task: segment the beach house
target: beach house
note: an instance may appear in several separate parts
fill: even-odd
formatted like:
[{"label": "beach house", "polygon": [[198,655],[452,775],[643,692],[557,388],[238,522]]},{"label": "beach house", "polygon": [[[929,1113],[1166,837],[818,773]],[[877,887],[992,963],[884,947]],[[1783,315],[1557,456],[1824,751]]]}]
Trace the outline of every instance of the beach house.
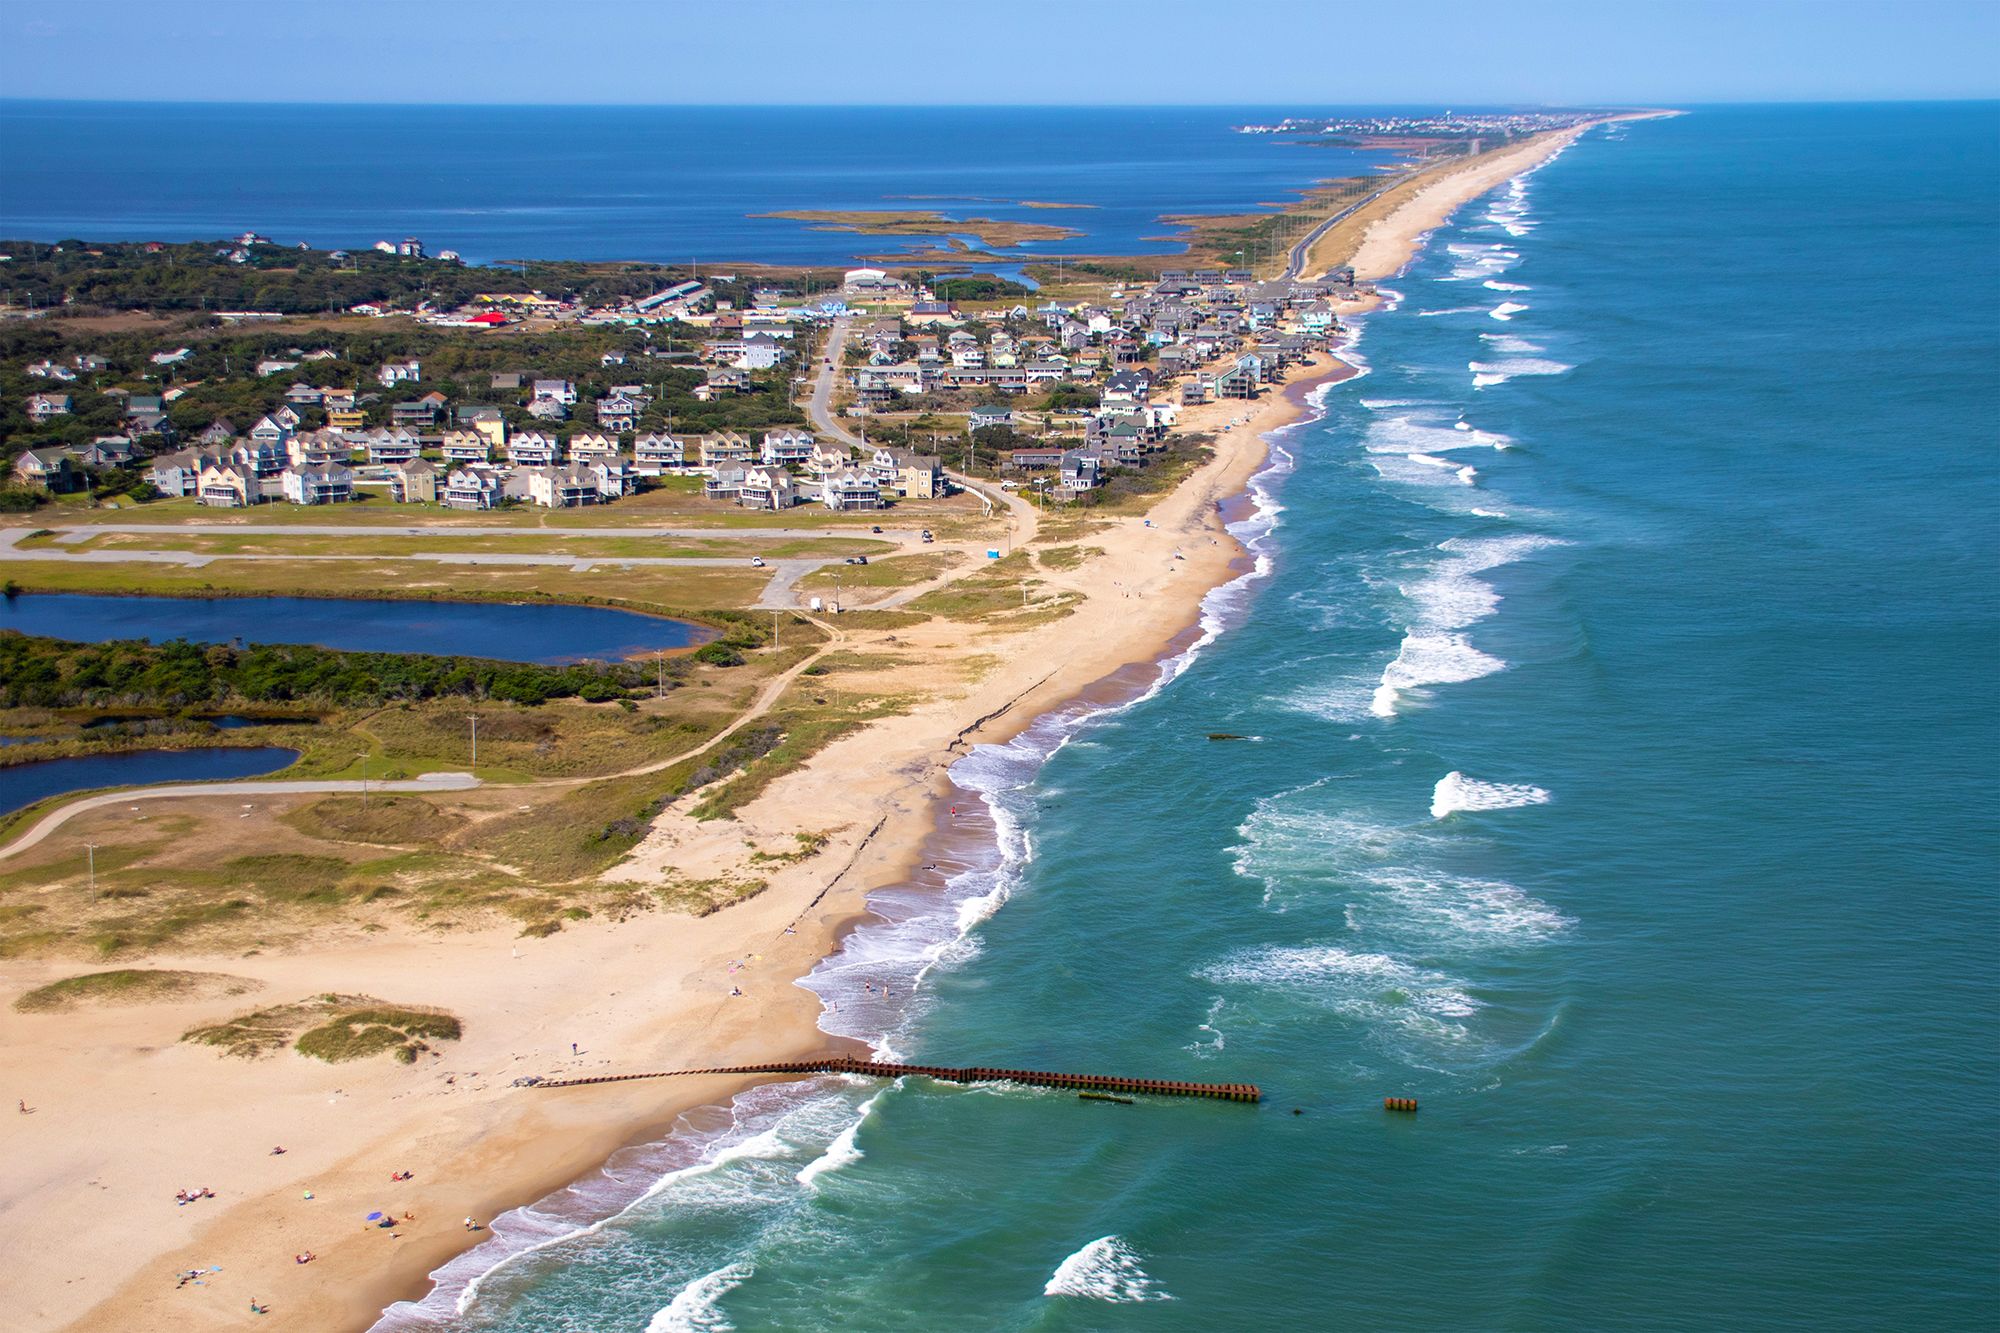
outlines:
[{"label": "beach house", "polygon": [[419,458],[389,470],[388,475],[389,490],[392,501],[399,504],[420,503],[436,503],[438,499],[438,468],[429,461]]},{"label": "beach house", "polygon": [[279,475],[284,498],[294,504],[311,505],[345,502],[354,499],[353,472],[343,464],[295,465],[287,468]]}]

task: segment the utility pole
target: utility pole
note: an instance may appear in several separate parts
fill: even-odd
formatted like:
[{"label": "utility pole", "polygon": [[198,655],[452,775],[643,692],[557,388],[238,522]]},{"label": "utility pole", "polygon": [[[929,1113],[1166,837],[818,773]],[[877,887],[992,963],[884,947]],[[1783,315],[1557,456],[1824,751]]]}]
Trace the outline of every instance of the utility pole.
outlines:
[{"label": "utility pole", "polygon": [[367,808],[367,782],[366,765],[367,755],[365,751],[359,756],[360,762],[362,803],[364,812]]},{"label": "utility pole", "polygon": [[656,697],[664,697],[664,656],[663,651],[656,650],[657,677],[656,682]]},{"label": "utility pole", "polygon": [[477,714],[470,715],[471,735],[471,764],[476,770],[477,762]]},{"label": "utility pole", "polygon": [[95,892],[94,852],[96,848],[96,844],[86,844],[88,861],[89,885],[90,890],[94,898]]}]

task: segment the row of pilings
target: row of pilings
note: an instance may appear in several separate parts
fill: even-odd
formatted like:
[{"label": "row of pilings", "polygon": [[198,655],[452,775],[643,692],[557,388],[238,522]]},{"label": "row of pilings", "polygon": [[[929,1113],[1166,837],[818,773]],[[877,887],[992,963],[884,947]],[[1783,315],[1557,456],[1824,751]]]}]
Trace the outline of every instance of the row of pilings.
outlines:
[{"label": "row of pilings", "polygon": [[560,1088],[668,1077],[708,1075],[765,1075],[834,1073],[890,1078],[918,1075],[955,1083],[1011,1082],[1024,1085],[1085,1091],[1200,1098],[1252,1103],[1261,1101],[1261,1090],[1255,1084],[1214,1084],[985,1067],[964,1068],[861,1060],[848,1057],[832,1057],[826,1059],[741,1066],[652,1072],[540,1081],[535,1087]]}]

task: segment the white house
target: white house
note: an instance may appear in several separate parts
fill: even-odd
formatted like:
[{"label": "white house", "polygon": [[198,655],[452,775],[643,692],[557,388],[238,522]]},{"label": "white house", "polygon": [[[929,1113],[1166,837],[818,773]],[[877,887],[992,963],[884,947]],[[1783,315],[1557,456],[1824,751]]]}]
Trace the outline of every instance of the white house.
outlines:
[{"label": "white house", "polygon": [[418,360],[413,359],[407,361],[386,363],[377,371],[377,380],[383,387],[387,388],[406,381],[415,382],[421,378],[421,366]]},{"label": "white house", "polygon": [[872,473],[861,469],[852,468],[826,475],[822,483],[822,502],[827,509],[837,511],[878,509],[882,507],[880,483]]},{"label": "white house", "polygon": [[596,504],[599,499],[596,476],[590,468],[572,465],[533,468],[527,473],[528,497],[533,503],[550,508],[567,508]]},{"label": "white house", "polygon": [[315,465],[295,465],[286,469],[280,476],[284,497],[293,504],[308,505],[344,502],[354,499],[352,470],[340,464]]}]

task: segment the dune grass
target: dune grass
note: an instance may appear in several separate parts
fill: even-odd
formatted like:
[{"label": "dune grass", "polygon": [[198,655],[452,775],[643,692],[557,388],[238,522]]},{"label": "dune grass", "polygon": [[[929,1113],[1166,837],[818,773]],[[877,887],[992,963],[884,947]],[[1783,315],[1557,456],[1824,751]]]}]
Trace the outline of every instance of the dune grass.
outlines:
[{"label": "dune grass", "polygon": [[326,993],[292,1004],[273,1006],[242,1014],[221,1023],[192,1028],[182,1036],[183,1041],[215,1047],[237,1058],[256,1059],[289,1047],[308,1057],[336,1063],[386,1054],[407,1065],[432,1048],[431,1043],[458,1039],[462,1034],[462,1023],[446,1011],[425,1007],[392,1006],[367,996]]},{"label": "dune grass", "polygon": [[218,994],[231,995],[246,993],[262,985],[250,979],[212,972],[154,969],[122,969],[74,975],[31,990],[14,1001],[14,1007],[21,1012],[60,1012],[93,1005],[134,1005],[190,999]]}]

